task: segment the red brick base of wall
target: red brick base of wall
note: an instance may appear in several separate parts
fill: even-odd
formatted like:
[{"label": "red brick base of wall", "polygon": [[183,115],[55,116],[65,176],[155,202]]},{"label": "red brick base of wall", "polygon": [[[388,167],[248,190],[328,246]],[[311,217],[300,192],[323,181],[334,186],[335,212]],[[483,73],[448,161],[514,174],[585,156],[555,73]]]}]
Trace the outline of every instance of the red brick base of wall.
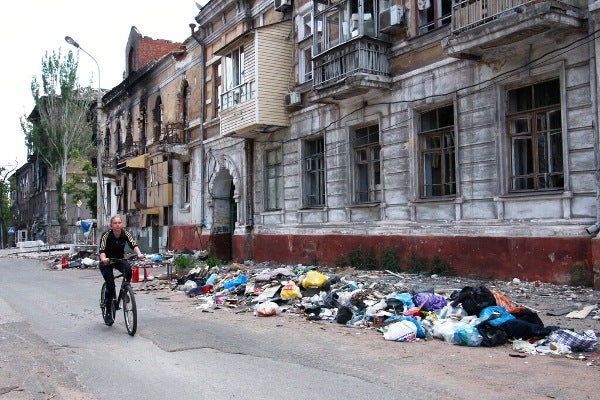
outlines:
[{"label": "red brick base of wall", "polygon": [[600,289],[600,239],[592,239],[585,237],[554,238],[532,237],[410,236],[362,236],[340,235],[235,235],[230,250],[228,235],[210,235],[206,230],[198,233],[191,227],[171,227],[169,231],[169,249],[182,250],[184,246],[190,249],[204,249],[225,260],[230,254],[235,261],[251,259],[257,262],[276,261],[288,264],[313,264],[333,266],[341,258],[356,250],[371,251],[376,261],[380,266],[382,253],[393,252],[397,257],[401,271],[407,271],[411,256],[431,260],[436,256],[451,267],[459,276],[509,280],[516,278],[526,281],[539,281],[560,284],[572,284],[574,270],[585,270],[592,278],[595,288]]}]

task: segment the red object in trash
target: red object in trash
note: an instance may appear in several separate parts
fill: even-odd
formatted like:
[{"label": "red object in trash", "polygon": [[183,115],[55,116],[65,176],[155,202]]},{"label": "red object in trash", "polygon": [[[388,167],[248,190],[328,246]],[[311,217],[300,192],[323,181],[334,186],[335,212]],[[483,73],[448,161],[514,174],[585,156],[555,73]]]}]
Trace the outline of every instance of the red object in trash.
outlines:
[{"label": "red object in trash", "polygon": [[67,263],[66,255],[63,255],[61,259],[61,264],[62,268],[67,268],[68,264]]},{"label": "red object in trash", "polygon": [[139,271],[138,267],[133,267],[132,272],[132,277],[131,281],[132,283],[136,283],[139,282]]}]

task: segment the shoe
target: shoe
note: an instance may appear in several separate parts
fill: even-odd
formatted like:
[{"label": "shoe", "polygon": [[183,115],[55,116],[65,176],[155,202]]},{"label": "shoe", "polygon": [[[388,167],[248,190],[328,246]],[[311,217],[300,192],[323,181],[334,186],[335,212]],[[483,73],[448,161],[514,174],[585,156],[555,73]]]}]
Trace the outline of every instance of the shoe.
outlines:
[{"label": "shoe", "polygon": [[114,322],[113,315],[112,317],[112,312],[109,306],[107,306],[105,310],[104,319],[104,321],[106,325],[111,326]]}]

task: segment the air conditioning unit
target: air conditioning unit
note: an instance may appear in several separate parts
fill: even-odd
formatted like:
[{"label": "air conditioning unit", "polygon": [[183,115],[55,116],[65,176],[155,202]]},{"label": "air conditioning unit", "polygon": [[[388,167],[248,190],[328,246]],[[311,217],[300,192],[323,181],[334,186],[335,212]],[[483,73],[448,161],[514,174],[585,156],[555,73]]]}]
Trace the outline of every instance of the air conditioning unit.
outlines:
[{"label": "air conditioning unit", "polygon": [[283,12],[292,7],[292,0],[274,0],[274,9],[277,11]]},{"label": "air conditioning unit", "polygon": [[379,17],[379,28],[381,32],[386,32],[390,31],[399,26],[403,24],[404,10],[404,6],[394,5],[389,8],[380,12]]},{"label": "air conditioning unit", "polygon": [[298,92],[293,91],[285,95],[285,105],[288,106],[293,106],[300,105],[301,101],[301,94]]},{"label": "air conditioning unit", "polygon": [[120,186],[115,186],[114,191],[115,196],[121,196],[123,193],[123,188]]}]

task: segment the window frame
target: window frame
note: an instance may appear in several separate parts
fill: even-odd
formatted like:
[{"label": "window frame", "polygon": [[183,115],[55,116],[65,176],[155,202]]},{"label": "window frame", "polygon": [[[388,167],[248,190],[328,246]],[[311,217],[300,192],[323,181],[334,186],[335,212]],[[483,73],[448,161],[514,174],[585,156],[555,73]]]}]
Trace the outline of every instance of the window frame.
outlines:
[{"label": "window frame", "polygon": [[[419,113],[418,142],[419,176],[419,198],[424,199],[430,199],[456,197],[458,189],[457,181],[458,177],[456,162],[456,156],[457,152],[455,122],[455,106],[450,104],[425,111]],[[451,116],[451,124],[443,125],[439,122],[449,118],[441,118],[440,112],[445,112]],[[434,117],[428,127],[424,126],[427,115]],[[433,165],[434,156],[438,159],[439,169]],[[440,170],[434,174],[434,169]],[[439,177],[434,183],[435,176]],[[434,148],[430,144],[437,144]]]},{"label": "window frame", "polygon": [[190,187],[191,179],[191,164],[188,160],[188,162],[183,162],[181,166],[182,177],[181,182],[181,206],[184,210],[187,207],[189,207],[191,198],[190,193],[191,185]]},{"label": "window frame", "polygon": [[323,136],[305,139],[303,145],[302,169],[303,179],[303,207],[321,207],[326,205],[326,188],[325,163],[326,159],[325,154],[325,142]]},{"label": "window frame", "polygon": [[[264,188],[265,194],[264,205],[265,211],[277,211],[282,209],[283,205],[283,153],[281,147],[274,148],[265,150],[265,170],[264,175],[265,183]],[[271,155],[275,156],[274,160],[272,161]]]},{"label": "window frame", "polygon": [[[505,116],[505,125],[507,142],[508,182],[508,192],[513,193],[532,193],[554,191],[564,191],[567,186],[566,177],[567,155],[564,149],[566,137],[564,133],[564,125],[562,89],[562,78],[557,75],[549,79],[540,80],[526,85],[521,85],[506,89],[505,94],[506,107]],[[557,84],[554,95],[558,103],[536,106],[536,96],[535,89],[551,83]],[[510,110],[511,94],[518,92],[525,97],[529,96],[530,103],[526,109]],[[540,140],[544,146],[545,159],[540,161]],[[517,141],[528,141],[524,147],[516,145]],[[538,125],[538,121],[544,121],[548,124],[544,128]],[[551,114],[556,118],[552,121],[547,120]],[[519,159],[527,165],[517,165]],[[541,120],[538,118],[544,115],[547,117]],[[522,171],[523,167],[531,170]],[[552,170],[558,166],[560,170]],[[517,181],[523,182],[520,186]],[[528,96],[526,90],[530,91]],[[542,167],[544,160],[546,164]],[[558,161],[554,162],[557,157]]]},{"label": "window frame", "polygon": [[[365,204],[371,204],[381,202],[383,190],[382,183],[382,178],[381,141],[380,128],[379,123],[375,123],[353,129],[351,136],[353,140],[351,144],[353,171],[354,172],[352,185],[353,189],[353,203],[358,205]],[[366,132],[366,140],[363,144],[361,138],[357,137],[362,134]]]},{"label": "window frame", "polygon": [[[417,31],[417,35],[422,35],[433,31],[437,29],[451,24],[452,8],[452,0],[424,0],[431,6],[422,10],[419,7],[419,0],[414,0],[414,5]],[[448,7],[448,12],[444,14],[444,6]]]},{"label": "window frame", "polygon": [[244,46],[242,45],[221,57],[221,78],[222,92],[219,97],[220,101],[219,107],[221,111],[231,108],[252,98],[252,82],[247,80],[245,76],[245,63],[246,59],[245,55]]}]

